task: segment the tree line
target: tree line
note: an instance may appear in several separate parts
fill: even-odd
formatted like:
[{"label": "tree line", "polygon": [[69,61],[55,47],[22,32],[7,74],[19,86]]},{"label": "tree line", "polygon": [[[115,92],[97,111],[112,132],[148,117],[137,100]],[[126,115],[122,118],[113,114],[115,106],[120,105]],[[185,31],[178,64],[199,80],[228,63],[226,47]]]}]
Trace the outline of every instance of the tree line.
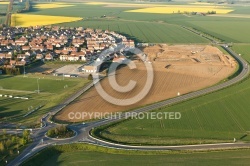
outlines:
[{"label": "tree line", "polygon": [[[4,15],[6,14],[6,16],[5,25],[10,26],[11,24],[11,16],[13,12],[13,5],[15,5],[14,2],[14,0],[10,0],[8,6],[6,13],[1,13],[0,14],[0,15]],[[28,12],[32,9],[32,4],[31,0],[26,0],[25,3],[24,7],[25,8],[14,11],[17,13],[21,13]]]},{"label": "tree line", "polygon": [[13,0],[10,0],[10,4],[9,2],[6,15],[6,19],[5,24],[9,26],[10,26],[11,22],[11,13],[13,9]]},{"label": "tree line", "polygon": [[13,156],[13,155],[18,153],[20,148],[26,145],[32,141],[30,135],[30,130],[24,130],[22,134],[20,135],[13,135],[7,134],[6,130],[3,130],[3,135],[0,135],[0,164],[1,166],[1,162],[6,161],[8,156]]}]

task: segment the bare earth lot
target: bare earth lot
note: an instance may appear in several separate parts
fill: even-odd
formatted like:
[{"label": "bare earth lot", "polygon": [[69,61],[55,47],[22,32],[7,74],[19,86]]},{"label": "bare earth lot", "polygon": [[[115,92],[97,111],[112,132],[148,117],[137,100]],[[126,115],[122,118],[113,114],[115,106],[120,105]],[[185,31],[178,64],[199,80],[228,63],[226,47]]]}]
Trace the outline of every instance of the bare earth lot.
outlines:
[{"label": "bare earth lot", "polygon": [[35,73],[37,74],[45,72],[51,72],[55,70],[64,66],[63,64],[57,64],[49,63],[47,64],[43,64],[28,70],[26,71],[29,73]]},{"label": "bare earth lot", "polygon": [[[93,88],[79,98],[56,115],[56,119],[66,121],[76,122],[89,119],[88,117],[84,119],[76,119],[72,120],[67,117],[70,112],[116,112],[123,111],[159,101],[177,96],[178,91],[181,95],[189,92],[198,90],[215,84],[231,75],[235,70],[237,64],[234,59],[227,55],[224,55],[218,48],[210,46],[200,45],[175,45],[171,46],[165,45],[154,46],[145,48],[144,51],[148,56],[148,60],[152,63],[154,70],[154,79],[152,88],[146,97],[138,103],[128,106],[116,106],[105,101],[97,92],[95,88]],[[116,80],[120,86],[124,86],[128,84],[129,80],[133,80],[137,82],[136,87],[131,91],[127,93],[120,93],[114,90],[109,83],[109,79],[104,79],[101,84],[108,94],[119,99],[125,99],[133,97],[141,91],[145,84],[147,74],[143,63],[137,60],[133,60],[138,68],[130,70],[128,67],[123,67],[116,72]]]},{"label": "bare earth lot", "polygon": [[78,64],[74,64],[72,65],[66,65],[62,67],[55,70],[55,73],[72,74],[79,74],[78,68],[82,66],[83,65]]}]

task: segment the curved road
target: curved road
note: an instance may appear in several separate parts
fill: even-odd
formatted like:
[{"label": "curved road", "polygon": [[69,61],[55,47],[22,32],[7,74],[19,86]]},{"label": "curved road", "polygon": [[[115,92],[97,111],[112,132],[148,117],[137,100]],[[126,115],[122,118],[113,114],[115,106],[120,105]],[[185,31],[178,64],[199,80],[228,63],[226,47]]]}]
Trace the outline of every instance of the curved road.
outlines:
[{"label": "curved road", "polygon": [[[118,121],[125,117],[125,114],[122,114],[121,118],[116,118],[104,119],[84,124],[70,125],[70,127],[77,132],[76,136],[70,139],[64,140],[58,140],[46,138],[44,135],[49,129],[54,127],[57,125],[48,121],[49,117],[49,113],[48,115],[41,119],[46,125],[45,127],[39,130],[34,131],[32,136],[34,141],[31,145],[27,147],[24,151],[11,162],[7,165],[14,166],[19,165],[27,159],[44,148],[52,145],[59,144],[66,144],[78,142],[85,142],[108,147],[125,149],[144,150],[202,150],[232,148],[237,148],[250,147],[250,143],[233,143],[211,144],[190,145],[172,146],[134,146],[118,144],[108,142],[92,137],[89,133],[93,128],[108,124],[114,122]],[[156,109],[169,105],[177,103],[193,98],[213,92],[227,87],[239,82],[249,75],[249,66],[246,61],[224,45],[220,45],[228,52],[243,66],[241,71],[239,75],[228,81],[211,87],[187,94],[170,99],[157,103],[156,103],[140,108],[130,111],[138,113],[150,111]],[[93,86],[93,84],[89,84],[89,85],[76,94],[72,96],[68,99],[62,104],[52,110],[51,113],[52,115],[56,113],[84,92]]]}]

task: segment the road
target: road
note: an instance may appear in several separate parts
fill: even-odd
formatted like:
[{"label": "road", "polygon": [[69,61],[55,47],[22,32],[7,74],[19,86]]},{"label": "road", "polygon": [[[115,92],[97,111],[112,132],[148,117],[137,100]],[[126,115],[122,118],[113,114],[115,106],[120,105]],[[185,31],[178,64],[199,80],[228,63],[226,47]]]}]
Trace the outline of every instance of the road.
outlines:
[{"label": "road", "polygon": [[[48,139],[50,138],[45,137],[45,133],[50,129],[56,126],[56,124],[49,122],[50,115],[53,115],[59,111],[83,93],[93,86],[93,83],[91,83],[75,94],[71,96],[61,104],[56,107],[52,110],[50,114],[41,119],[46,126],[38,130],[34,131],[32,137],[34,141],[31,145],[26,148],[23,152],[7,165],[14,166],[20,165],[24,161],[39,151],[46,147],[57,144],[66,144],[78,142],[83,142],[90,143],[102,146],[114,148],[128,149],[141,150],[205,150],[214,149],[237,148],[250,147],[250,143],[233,143],[211,144],[190,145],[172,146],[132,146],[128,145],[116,144],[108,142],[92,137],[89,133],[93,128],[112,123],[120,120],[125,117],[125,114],[122,114],[122,118],[118,118],[103,119],[96,121],[83,124],[69,125],[70,128],[77,132],[76,136],[72,138],[64,140]],[[224,45],[221,45],[224,49],[230,53],[243,67],[241,72],[237,76],[232,79],[217,85],[201,90],[183,95],[177,97],[136,109],[132,111],[138,113],[150,111],[156,109],[169,105],[181,102],[203,95],[214,92],[232,85],[242,80],[249,75],[249,66],[245,60],[241,57],[235,53],[229,48]]]}]

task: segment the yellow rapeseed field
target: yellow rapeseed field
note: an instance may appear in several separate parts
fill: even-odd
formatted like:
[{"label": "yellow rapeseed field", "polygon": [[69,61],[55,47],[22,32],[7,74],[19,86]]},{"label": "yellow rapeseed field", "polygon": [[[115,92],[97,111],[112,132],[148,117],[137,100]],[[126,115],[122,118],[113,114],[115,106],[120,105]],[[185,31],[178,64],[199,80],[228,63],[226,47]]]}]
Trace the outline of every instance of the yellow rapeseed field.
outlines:
[{"label": "yellow rapeseed field", "polygon": [[102,5],[109,4],[111,3],[103,2],[88,2],[84,4],[93,5]]},{"label": "yellow rapeseed field", "polygon": [[149,13],[154,13],[167,14],[183,12],[202,12],[206,13],[209,11],[216,11],[217,14],[225,14],[230,12],[234,10],[233,9],[229,7],[226,7],[217,5],[217,6],[211,3],[203,3],[199,2],[193,3],[189,5],[174,5],[154,4],[138,4],[134,3],[130,4],[126,3],[111,3],[94,1],[92,2],[88,2],[84,4],[95,5],[106,5],[108,8],[110,5],[114,5],[111,7],[137,7],[141,9],[130,10],[125,12]]},{"label": "yellow rapeseed field", "polygon": [[80,20],[83,18],[77,17],[73,17],[55,16],[38,15],[22,14],[13,14],[11,18],[11,26],[21,26],[26,27],[30,26],[43,25],[48,25],[60,23],[67,22],[71,22]]},{"label": "yellow rapeseed field", "polygon": [[170,6],[158,7],[153,7],[140,9],[130,10],[125,12],[129,12],[144,13],[151,13],[168,14],[172,13],[195,12],[202,12],[206,13],[209,11],[216,11],[217,14],[225,14],[230,12],[233,11],[231,8],[228,8],[216,6],[194,6],[182,5],[184,6],[178,5],[168,5]]},{"label": "yellow rapeseed field", "polygon": [[5,5],[10,3],[5,1],[0,1],[0,5]]},{"label": "yellow rapeseed field", "polygon": [[34,5],[34,8],[41,9],[48,9],[55,8],[68,7],[75,6],[70,4],[64,3],[49,3],[47,4],[38,4]]},{"label": "yellow rapeseed field", "polygon": [[194,3],[190,3],[188,4],[195,5],[212,5],[214,3],[201,2],[192,2]]}]

